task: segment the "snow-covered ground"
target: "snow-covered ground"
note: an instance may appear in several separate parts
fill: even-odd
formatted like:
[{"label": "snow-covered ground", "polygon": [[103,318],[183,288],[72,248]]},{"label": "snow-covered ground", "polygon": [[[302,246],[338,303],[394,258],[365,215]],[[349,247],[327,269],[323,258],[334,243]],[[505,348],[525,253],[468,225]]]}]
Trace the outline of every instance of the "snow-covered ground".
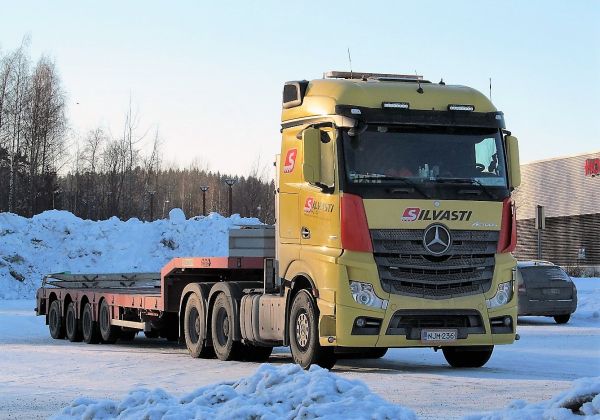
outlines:
[{"label": "snow-covered ground", "polygon": [[[534,404],[550,399],[572,387],[576,379],[600,376],[600,318],[593,316],[600,308],[600,279],[575,279],[583,309],[567,325],[557,325],[551,318],[533,317],[521,318],[518,330],[522,339],[510,346],[497,346],[490,361],[482,369],[453,369],[447,366],[440,351],[436,353],[429,349],[393,349],[381,360],[342,360],[331,371],[345,379],[362,381],[375,393],[386,400],[414,411],[419,418],[455,418],[491,410],[501,410],[509,406],[512,413],[526,403],[512,403],[519,400]],[[184,347],[161,340],[138,337],[131,343],[89,345],[50,339],[43,317],[34,317],[34,300],[0,300],[0,418],[44,418],[56,414],[79,398],[122,400],[135,388],[160,389],[173,398],[180,398],[201,387],[252,376],[261,365],[247,362],[222,362],[216,359],[191,359]],[[280,348],[275,351],[269,362],[276,366],[286,366],[292,361],[288,349]],[[342,417],[349,418],[352,412],[342,412]]]},{"label": "snow-covered ground", "polygon": [[47,211],[32,218],[25,218],[9,213],[0,213],[0,299],[35,298],[35,292],[45,274],[68,271],[81,273],[98,272],[158,272],[163,265],[174,257],[195,256],[225,256],[228,251],[227,230],[237,225],[259,224],[257,219],[242,218],[237,215],[227,218],[214,213],[206,217],[198,217],[187,219],[180,209],[172,209],[168,218],[151,222],[143,222],[137,219],[122,221],[115,217],[101,221],[83,220],[66,211]]},{"label": "snow-covered ground", "polygon": [[[252,391],[269,377],[291,397],[282,402],[311,414],[326,413],[343,418],[359,418],[366,412],[376,414],[369,404],[379,396],[395,406],[391,407],[379,401],[381,419],[388,412],[394,417],[414,412],[419,418],[455,418],[495,410],[487,418],[539,418],[544,415],[562,418],[560,405],[580,391],[584,393],[597,386],[599,380],[581,379],[600,376],[600,279],[575,279],[579,298],[578,310],[567,325],[558,325],[549,317],[520,317],[518,331],[522,339],[511,346],[497,346],[490,361],[482,369],[453,369],[447,366],[441,353],[426,349],[393,349],[381,360],[341,360],[330,373],[316,369],[307,374],[291,365],[291,357],[287,348],[276,349],[267,366],[246,362],[222,362],[216,359],[191,359],[184,347],[161,340],[138,337],[131,343],[89,345],[51,339],[43,317],[34,317],[34,292],[44,274],[49,272],[156,271],[171,257],[189,255],[225,255],[227,251],[227,230],[234,225],[259,223],[256,219],[226,218],[216,215],[186,220],[180,211],[174,210],[169,219],[147,223],[133,219],[125,222],[114,219],[98,222],[84,221],[64,212],[48,212],[30,219],[0,213],[0,418],[46,418],[53,415],[78,415],[88,409],[99,416],[126,407],[133,418],[142,417],[139,411],[174,405],[179,410],[231,414],[240,406],[264,409],[272,399],[257,407],[258,398],[267,398]],[[322,383],[329,390],[336,389],[331,401],[315,401],[310,386]],[[600,405],[596,399],[584,409],[591,410]],[[348,381],[360,380],[368,387]],[[290,388],[299,390],[296,396]]]}]

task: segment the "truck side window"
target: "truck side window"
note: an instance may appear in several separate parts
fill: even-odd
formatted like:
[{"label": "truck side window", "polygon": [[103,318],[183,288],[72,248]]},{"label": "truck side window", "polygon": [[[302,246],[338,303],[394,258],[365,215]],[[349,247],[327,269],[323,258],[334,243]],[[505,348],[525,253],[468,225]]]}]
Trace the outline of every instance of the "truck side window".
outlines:
[{"label": "truck side window", "polygon": [[323,132],[322,134],[321,149],[321,172],[322,184],[328,187],[333,187],[335,183],[335,162],[334,143],[333,138],[334,134],[331,132]]}]

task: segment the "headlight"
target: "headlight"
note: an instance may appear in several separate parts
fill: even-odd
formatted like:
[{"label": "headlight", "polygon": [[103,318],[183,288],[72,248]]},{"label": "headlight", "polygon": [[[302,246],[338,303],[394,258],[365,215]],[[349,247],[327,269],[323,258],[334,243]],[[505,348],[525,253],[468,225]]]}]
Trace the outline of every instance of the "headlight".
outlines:
[{"label": "headlight", "polygon": [[498,286],[496,293],[491,299],[486,300],[487,308],[490,309],[498,307],[506,304],[512,300],[513,294],[513,280],[508,282],[500,283]]},{"label": "headlight", "polygon": [[389,301],[381,299],[375,294],[374,289],[372,284],[354,281],[350,281],[350,287],[353,299],[358,303],[368,306],[376,308],[386,309]]}]

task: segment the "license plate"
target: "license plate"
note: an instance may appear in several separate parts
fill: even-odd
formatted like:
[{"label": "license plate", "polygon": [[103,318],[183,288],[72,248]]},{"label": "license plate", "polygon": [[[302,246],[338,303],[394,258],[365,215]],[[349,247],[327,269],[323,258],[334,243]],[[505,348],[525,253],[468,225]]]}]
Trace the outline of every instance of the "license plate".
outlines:
[{"label": "license plate", "polygon": [[457,330],[421,330],[421,342],[449,342],[457,340]]},{"label": "license plate", "polygon": [[543,292],[544,294],[549,295],[556,295],[560,294],[560,289],[555,288],[551,288],[549,289],[544,289]]}]

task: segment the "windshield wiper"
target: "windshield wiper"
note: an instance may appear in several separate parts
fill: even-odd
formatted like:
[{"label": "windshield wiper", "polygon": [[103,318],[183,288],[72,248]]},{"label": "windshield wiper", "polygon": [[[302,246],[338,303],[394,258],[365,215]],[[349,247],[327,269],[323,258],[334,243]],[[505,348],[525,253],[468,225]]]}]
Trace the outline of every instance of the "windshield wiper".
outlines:
[{"label": "windshield wiper", "polygon": [[411,179],[407,177],[389,176],[382,174],[351,174],[350,177],[354,182],[358,181],[359,184],[361,180],[366,180],[371,181],[375,180],[380,181],[398,181],[412,188],[419,193],[424,197],[430,199],[431,197],[422,189],[418,186]]},{"label": "windshield wiper", "polygon": [[439,178],[435,180],[438,183],[447,183],[461,185],[476,185],[480,186],[482,191],[493,200],[497,199],[496,195],[491,192],[487,186],[482,183],[482,182],[475,178]]}]

